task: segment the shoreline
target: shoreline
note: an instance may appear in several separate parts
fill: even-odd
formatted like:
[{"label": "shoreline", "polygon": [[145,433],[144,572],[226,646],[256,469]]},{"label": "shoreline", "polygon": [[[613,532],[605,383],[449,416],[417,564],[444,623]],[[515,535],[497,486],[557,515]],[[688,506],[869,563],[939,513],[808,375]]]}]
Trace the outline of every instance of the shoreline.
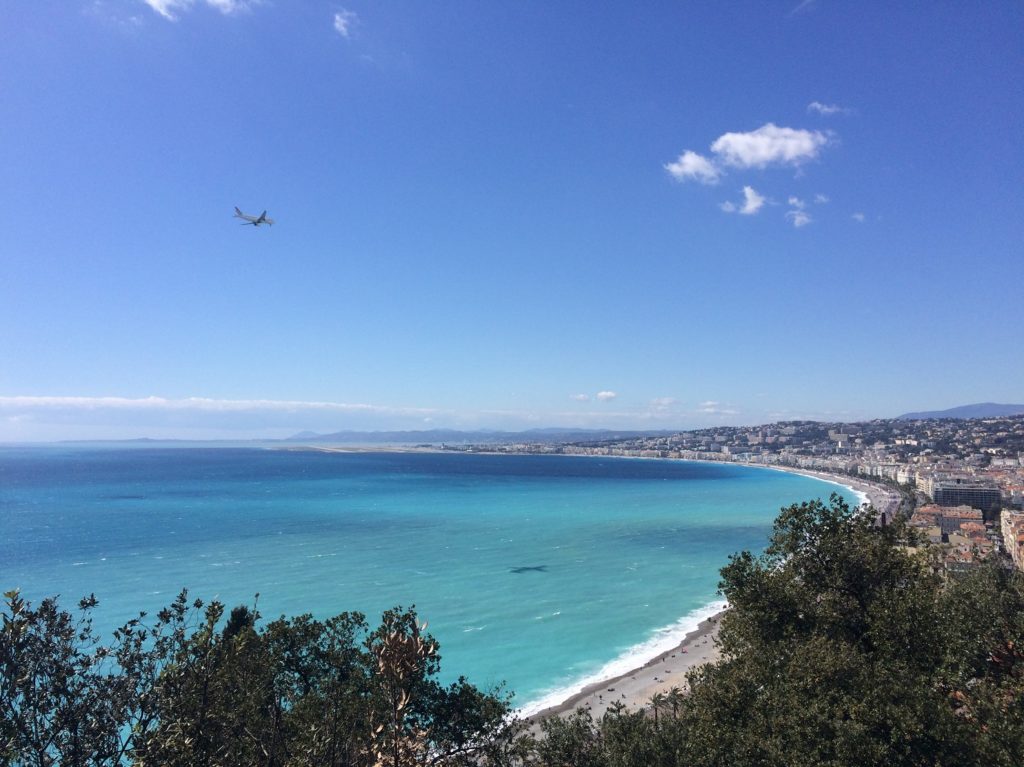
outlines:
[{"label": "shoreline", "polygon": [[644,662],[641,666],[619,674],[590,683],[559,703],[524,715],[524,720],[535,726],[546,719],[572,712],[580,708],[588,711],[595,720],[599,720],[613,703],[621,703],[629,710],[634,711],[648,707],[652,696],[659,693],[663,694],[674,688],[686,691],[686,674],[692,669],[718,659],[720,655],[717,643],[717,635],[721,620],[727,611],[727,607],[703,619],[675,645]]},{"label": "shoreline", "polygon": [[879,513],[887,513],[890,518],[899,506],[902,498],[899,493],[888,486],[865,479],[845,476],[824,471],[794,467],[751,464],[741,464],[748,466],[786,472],[820,480],[846,488],[861,498],[863,503],[868,503]]}]

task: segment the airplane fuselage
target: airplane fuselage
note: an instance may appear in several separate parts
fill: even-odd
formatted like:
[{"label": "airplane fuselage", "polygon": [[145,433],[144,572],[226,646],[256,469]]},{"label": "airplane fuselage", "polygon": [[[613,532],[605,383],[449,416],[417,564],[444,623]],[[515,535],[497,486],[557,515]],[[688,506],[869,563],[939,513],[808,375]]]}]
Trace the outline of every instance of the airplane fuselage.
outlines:
[{"label": "airplane fuselage", "polygon": [[235,212],[234,216],[243,220],[242,225],[252,225],[257,227],[262,224],[273,225],[273,219],[268,218],[265,211],[262,212],[260,216],[251,216],[243,213],[239,208],[235,207]]}]

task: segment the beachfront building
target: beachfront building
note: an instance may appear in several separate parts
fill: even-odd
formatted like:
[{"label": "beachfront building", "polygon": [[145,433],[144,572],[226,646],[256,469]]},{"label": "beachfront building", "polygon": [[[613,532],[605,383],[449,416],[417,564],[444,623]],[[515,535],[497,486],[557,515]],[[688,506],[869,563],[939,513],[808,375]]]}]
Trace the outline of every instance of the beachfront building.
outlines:
[{"label": "beachfront building", "polygon": [[1001,529],[1004,548],[1018,570],[1024,570],[1024,512],[1004,510],[1001,513]]},{"label": "beachfront building", "polygon": [[999,488],[991,485],[963,479],[950,480],[936,484],[931,495],[936,504],[947,507],[965,505],[981,510],[990,515],[1000,507],[1002,502],[1002,495]]}]

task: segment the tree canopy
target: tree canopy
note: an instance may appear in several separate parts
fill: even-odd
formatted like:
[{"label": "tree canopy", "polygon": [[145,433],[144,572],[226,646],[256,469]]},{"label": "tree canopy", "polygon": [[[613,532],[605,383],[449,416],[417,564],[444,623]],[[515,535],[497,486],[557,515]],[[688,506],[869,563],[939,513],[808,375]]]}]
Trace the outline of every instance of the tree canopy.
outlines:
[{"label": "tree canopy", "polygon": [[185,592],[151,620],[144,614],[114,632],[113,643],[101,644],[90,623],[96,599],[82,600],[77,618],[49,598],[34,609],[15,592],[7,593],[0,644],[0,763],[23,765],[307,765],[477,765],[504,758],[518,728],[501,691],[482,692],[463,679],[446,686],[436,680],[440,662],[437,643],[417,621],[415,611],[397,608],[384,614],[381,626],[371,631],[362,614],[346,612],[322,622],[306,615],[258,626],[259,613],[243,606],[234,609],[225,621],[222,603],[189,602]]}]

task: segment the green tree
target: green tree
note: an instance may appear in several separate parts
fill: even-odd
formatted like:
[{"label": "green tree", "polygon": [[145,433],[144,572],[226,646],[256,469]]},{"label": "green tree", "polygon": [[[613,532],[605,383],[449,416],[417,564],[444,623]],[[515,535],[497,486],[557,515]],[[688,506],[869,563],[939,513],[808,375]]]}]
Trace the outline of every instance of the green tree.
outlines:
[{"label": "green tree", "polygon": [[385,614],[382,627],[371,632],[362,615],[346,612],[321,623],[307,615],[259,626],[256,609],[235,608],[226,619],[221,603],[189,602],[185,591],[150,623],[143,614],[116,631],[110,646],[100,645],[88,618],[96,600],[82,600],[79,619],[59,609],[56,600],[47,599],[35,610],[14,591],[7,595],[0,641],[0,765],[242,765],[279,766],[461,765],[508,764],[513,757],[518,727],[504,694],[481,691],[462,679],[446,687],[436,682],[440,662],[435,641],[423,632],[413,611],[396,609]]},{"label": "green tree", "polygon": [[[833,495],[830,505],[815,501],[786,508],[776,522],[769,546],[759,558],[747,552],[734,556],[722,571],[722,590],[732,606],[721,627],[722,662],[695,672],[681,715],[688,728],[687,755],[695,765],[909,765],[1020,764],[1020,664],[1015,652],[1023,636],[1018,608],[1022,579],[1003,573],[1000,589],[1015,596],[995,598],[994,566],[966,582],[946,584],[922,557],[907,548],[916,541],[911,531],[899,523],[881,528]],[[987,684],[983,660],[996,651],[1006,658],[1000,681]]]}]

